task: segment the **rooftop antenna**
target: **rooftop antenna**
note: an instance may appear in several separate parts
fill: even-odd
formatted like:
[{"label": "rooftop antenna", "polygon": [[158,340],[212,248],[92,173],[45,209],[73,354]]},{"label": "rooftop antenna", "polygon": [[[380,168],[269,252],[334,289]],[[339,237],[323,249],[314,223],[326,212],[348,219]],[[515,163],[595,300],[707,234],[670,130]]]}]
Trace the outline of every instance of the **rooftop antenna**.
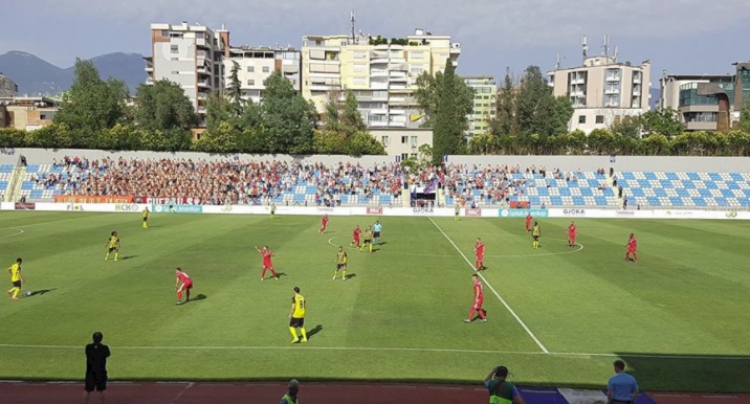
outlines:
[{"label": "rooftop antenna", "polygon": [[617,59],[619,51],[618,46],[615,46],[614,50],[613,61],[615,63],[617,63]]},{"label": "rooftop antenna", "polygon": [[607,57],[609,56],[608,51],[609,53],[609,39],[607,35],[604,35],[603,50],[604,56]]},{"label": "rooftop antenna", "polygon": [[585,34],[582,38],[582,43],[581,41],[583,58],[584,60],[587,58],[587,54],[588,48],[586,35]]},{"label": "rooftop antenna", "polygon": [[355,34],[355,29],[356,15],[354,10],[352,10],[350,14],[351,28],[351,33],[352,43],[355,43],[356,39]]},{"label": "rooftop antenna", "polygon": [[559,70],[561,67],[561,56],[559,52],[558,51],[556,61],[555,70]]}]

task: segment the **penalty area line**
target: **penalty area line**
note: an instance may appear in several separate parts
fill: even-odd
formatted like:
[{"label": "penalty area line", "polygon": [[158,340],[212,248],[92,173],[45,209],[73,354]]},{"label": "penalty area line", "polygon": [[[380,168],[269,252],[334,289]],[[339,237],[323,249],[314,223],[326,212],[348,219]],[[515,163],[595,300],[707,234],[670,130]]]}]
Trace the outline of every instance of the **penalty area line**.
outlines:
[{"label": "penalty area line", "polygon": [[[142,351],[160,350],[171,351],[191,350],[206,351],[216,350],[251,351],[349,351],[380,352],[450,353],[463,354],[480,354],[484,355],[491,354],[529,356],[555,356],[587,359],[599,357],[604,358],[649,358],[691,360],[707,359],[733,361],[750,361],[750,357],[732,356],[648,354],[582,353],[568,352],[541,352],[503,351],[459,349],[425,348],[372,347],[330,347],[322,346],[318,347],[309,345],[305,346],[117,346],[117,350]],[[80,346],[63,345],[0,344],[0,348],[80,350]],[[189,383],[187,382],[168,382],[172,383]]]},{"label": "penalty area line", "polygon": [[[525,323],[515,312],[504,299],[487,280],[483,275],[477,271],[476,273],[489,288],[502,304],[531,338],[542,351],[545,354],[549,354],[549,351],[534,334]],[[431,217],[427,217],[439,231],[461,256],[473,271],[475,266],[471,262],[458,247],[453,241]]]}]

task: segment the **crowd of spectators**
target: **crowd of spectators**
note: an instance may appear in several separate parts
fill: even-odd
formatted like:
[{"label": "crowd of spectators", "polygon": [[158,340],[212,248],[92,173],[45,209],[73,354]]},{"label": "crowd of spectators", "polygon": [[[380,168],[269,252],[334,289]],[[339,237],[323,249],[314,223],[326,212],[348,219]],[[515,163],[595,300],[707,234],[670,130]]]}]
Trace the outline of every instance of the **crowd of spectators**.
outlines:
[{"label": "crowd of spectators", "polygon": [[[451,164],[435,168],[431,167],[415,171],[396,163],[367,166],[348,162],[332,164],[278,161],[247,161],[235,160],[213,161],[185,159],[144,159],[106,158],[94,160],[67,156],[61,161],[52,163],[57,169],[31,179],[46,189],[57,189],[68,195],[101,196],[125,196],[172,199],[192,199],[204,204],[266,204],[284,193],[294,193],[297,186],[316,187],[314,200],[317,205],[334,206],[341,205],[343,195],[361,196],[370,201],[376,195],[391,195],[395,202],[405,192],[415,193],[417,189],[442,189],[444,194],[452,199],[466,202],[497,205],[507,204],[513,197],[523,200],[530,187],[541,186],[543,181],[549,189],[554,181],[576,182],[583,174],[580,170],[567,172],[556,168],[550,171],[543,167],[531,166],[524,169],[520,166]],[[605,182],[605,169],[600,169],[595,172],[602,180],[599,190],[603,191],[610,186]]]}]

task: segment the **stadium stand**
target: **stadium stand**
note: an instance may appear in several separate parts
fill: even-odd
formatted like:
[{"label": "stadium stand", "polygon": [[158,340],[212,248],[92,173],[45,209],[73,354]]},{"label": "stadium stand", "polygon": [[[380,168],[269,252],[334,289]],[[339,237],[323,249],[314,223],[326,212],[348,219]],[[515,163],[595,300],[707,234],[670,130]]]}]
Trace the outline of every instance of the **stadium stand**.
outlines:
[{"label": "stadium stand", "polygon": [[624,193],[632,202],[641,206],[660,207],[726,207],[737,208],[750,206],[750,174],[744,173],[664,172],[623,172],[616,175],[617,185],[622,187]]},{"label": "stadium stand", "polygon": [[[20,195],[31,201],[51,200],[57,195],[127,195],[160,198],[198,198],[205,203],[332,205],[401,205],[403,200],[405,180],[412,188],[417,185],[421,188],[438,187],[438,203],[450,206],[458,202],[470,206],[505,205],[512,202],[527,202],[534,207],[620,207],[623,195],[631,206],[676,208],[703,207],[737,208],[750,207],[750,173],[680,172],[619,172],[610,178],[604,170],[566,172],[533,167],[449,165],[441,172],[430,169],[412,173],[396,164],[383,164],[366,167],[349,163],[329,165],[274,161],[266,162],[231,160],[216,162],[185,159],[110,159],[90,160],[67,156],[63,161],[50,164],[30,164],[26,166]],[[7,191],[14,167],[4,163],[0,168],[0,193]]]}]

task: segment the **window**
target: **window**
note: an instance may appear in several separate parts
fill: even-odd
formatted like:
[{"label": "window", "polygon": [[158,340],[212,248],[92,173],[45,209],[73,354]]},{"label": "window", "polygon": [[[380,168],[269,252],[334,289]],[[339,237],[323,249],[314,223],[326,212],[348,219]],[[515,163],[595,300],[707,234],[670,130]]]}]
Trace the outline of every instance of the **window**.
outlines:
[{"label": "window", "polygon": [[178,47],[178,45],[171,45],[171,53],[177,53],[179,52]]},{"label": "window", "polygon": [[365,72],[366,70],[366,65],[364,64],[355,64],[354,67],[354,72],[357,73]]},{"label": "window", "polygon": [[403,161],[408,159],[409,158],[409,154],[407,153],[402,153],[401,156],[401,160]]},{"label": "window", "polygon": [[412,153],[411,156],[411,158],[416,159],[418,157],[417,154],[418,153]]},{"label": "window", "polygon": [[262,69],[263,74],[264,73],[268,73],[270,72],[270,68],[268,66],[264,66]]},{"label": "window", "polygon": [[365,86],[366,84],[366,80],[367,79],[359,77],[361,78],[354,78],[353,80],[353,84],[356,86]]},{"label": "window", "polygon": [[382,136],[381,139],[381,143],[382,143],[384,147],[388,147],[389,141],[389,137],[387,136]]},{"label": "window", "polygon": [[180,72],[178,71],[171,71],[171,74],[174,75],[179,75]]},{"label": "window", "polygon": [[354,59],[365,59],[366,57],[366,52],[360,51],[356,52],[354,52]]},{"label": "window", "polygon": [[250,73],[254,73],[255,69],[254,70],[254,66],[247,66],[247,72]]},{"label": "window", "polygon": [[602,115],[596,115],[596,124],[604,124],[604,116]]},{"label": "window", "polygon": [[423,59],[424,55],[423,52],[419,51],[420,52],[411,52],[411,58],[414,59]]},{"label": "window", "polygon": [[585,124],[586,122],[586,116],[584,115],[579,115],[578,119],[578,123],[581,124]]},{"label": "window", "polygon": [[253,79],[249,79],[247,82],[248,85],[250,86],[254,86],[255,84],[255,80]]},{"label": "window", "polygon": [[414,147],[416,147],[418,142],[418,137],[416,136],[411,136],[411,145]]},{"label": "window", "polygon": [[169,37],[170,35],[169,31],[167,30],[162,30],[161,32],[161,36],[164,37]]},{"label": "window", "polygon": [[413,74],[421,74],[424,70],[425,69],[421,66],[413,66],[412,68],[411,66],[410,72]]},{"label": "window", "polygon": [[408,136],[402,136],[401,139],[401,143],[403,144],[407,144],[408,142]]}]

